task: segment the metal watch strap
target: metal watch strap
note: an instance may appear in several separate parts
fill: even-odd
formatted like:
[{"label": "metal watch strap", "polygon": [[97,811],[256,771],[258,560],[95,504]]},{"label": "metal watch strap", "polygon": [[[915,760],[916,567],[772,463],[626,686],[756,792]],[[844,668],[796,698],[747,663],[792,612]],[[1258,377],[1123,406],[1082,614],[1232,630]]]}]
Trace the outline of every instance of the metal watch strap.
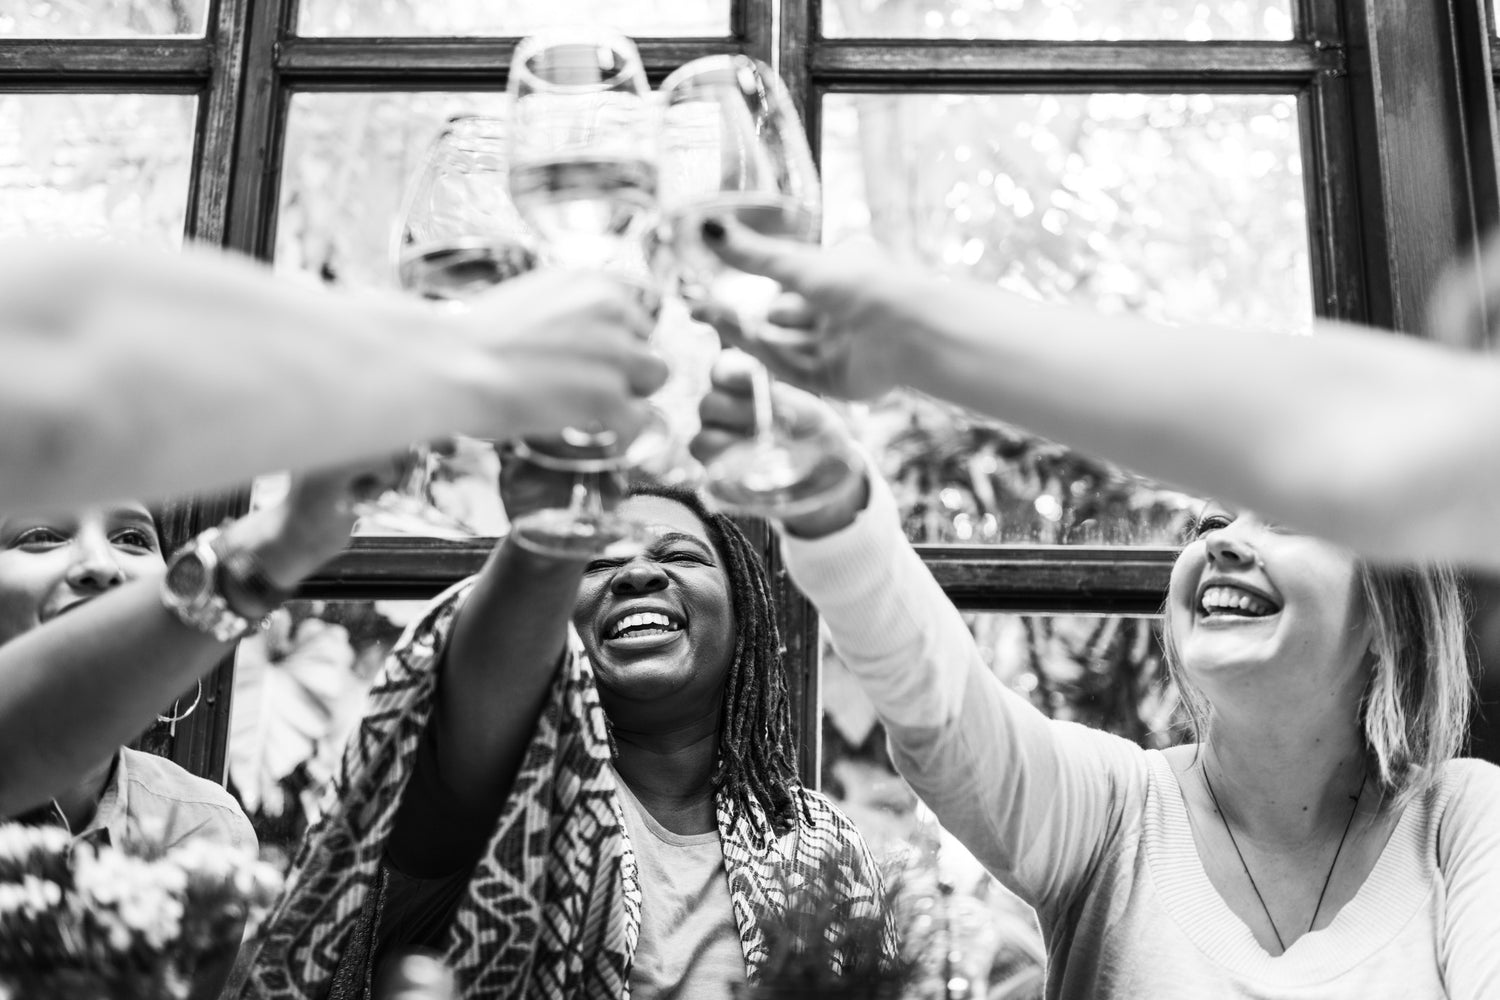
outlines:
[{"label": "metal watch strap", "polygon": [[255,603],[253,609],[234,608],[238,613],[255,620],[262,619],[293,597],[295,592],[278,586],[268,575],[258,556],[249,548],[231,547],[226,544],[221,531],[214,540],[215,550],[219,558],[220,590],[229,601],[229,593],[221,586],[225,578],[232,580],[238,591]]},{"label": "metal watch strap", "polygon": [[[169,562],[167,574],[162,578],[162,602],[184,625],[206,634],[221,642],[229,642],[245,636],[259,629],[260,621],[247,619],[231,609],[222,594],[222,574],[217,546],[219,530],[211,527],[186,544]],[[206,587],[190,597],[177,593],[172,587],[173,571],[179,560],[190,557],[197,559],[209,575]]]}]

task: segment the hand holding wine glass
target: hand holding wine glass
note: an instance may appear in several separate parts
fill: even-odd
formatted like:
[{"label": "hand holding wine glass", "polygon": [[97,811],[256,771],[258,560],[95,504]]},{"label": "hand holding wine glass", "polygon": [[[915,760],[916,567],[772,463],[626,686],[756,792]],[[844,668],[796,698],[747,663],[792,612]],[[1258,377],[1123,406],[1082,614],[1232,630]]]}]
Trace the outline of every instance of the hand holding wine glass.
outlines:
[{"label": "hand holding wine glass", "polygon": [[[728,55],[698,59],[676,70],[663,84],[661,174],[658,194],[683,298],[696,307],[711,306],[734,315],[736,328],[750,338],[769,334],[766,318],[782,287],[771,277],[734,268],[703,244],[703,234],[727,218],[760,233],[810,243],[819,239],[821,190],[807,140],[786,88],[770,68],[746,56]],[[726,506],[754,513],[787,518],[821,505],[824,494],[846,479],[855,459],[826,439],[805,440],[775,419],[769,376],[757,365],[751,382],[756,403],[757,434],[719,454],[705,469],[709,491]]]},{"label": "hand holding wine glass", "polygon": [[[710,390],[699,403],[700,429],[689,445],[694,456],[705,464],[712,464],[724,452],[739,447],[756,433],[756,403],[753,390],[753,362],[735,353],[724,353],[712,369]],[[856,449],[846,423],[826,401],[790,385],[773,385],[776,420],[792,436],[800,440],[821,441],[829,451],[851,453]],[[793,536],[820,537],[847,526],[868,502],[869,485],[862,462],[854,462],[843,482],[829,484],[817,506],[809,504],[794,516],[780,518],[782,527]]]},{"label": "hand holding wine glass", "polygon": [[[409,187],[391,253],[402,286],[448,309],[461,337],[483,344],[500,369],[500,380],[511,387],[512,417],[502,429],[508,434],[553,433],[582,420],[628,437],[645,421],[650,410],[635,398],[653,392],[665,378],[664,366],[640,344],[650,325],[631,286],[593,272],[532,272],[541,261],[541,249],[509,199],[506,185],[509,149],[508,126],[504,118],[464,115],[452,117],[429,146]],[[431,501],[431,471],[441,460],[430,446],[412,448],[400,487],[359,510],[375,527],[440,536],[465,536],[473,532],[439,512]]]}]

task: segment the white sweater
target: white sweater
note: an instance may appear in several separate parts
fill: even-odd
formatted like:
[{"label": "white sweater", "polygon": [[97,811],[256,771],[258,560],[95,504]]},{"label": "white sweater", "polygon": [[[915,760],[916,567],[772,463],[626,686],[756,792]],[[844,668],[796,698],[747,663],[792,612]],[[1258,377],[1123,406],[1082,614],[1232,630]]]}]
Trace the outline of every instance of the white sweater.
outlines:
[{"label": "white sweater", "polygon": [[1396,1000],[1446,996],[1459,1000],[1500,1000],[1500,768],[1473,760],[1450,761],[1435,788],[1408,805],[1365,884],[1326,928],[1302,936],[1280,957],[1269,956],[1212,887],[1199,858],[1175,772],[1161,754],[1077,724],[1050,721],[1021,696],[1005,688],[985,666],[963,621],[904,538],[889,490],[872,474],[871,501],[852,526],[821,540],[782,539],[791,577],[818,607],[846,664],[861,680],[886,725],[901,773],[943,822],[994,875],[1037,909],[1049,953],[1047,997],[1083,1000],[1134,997]]}]

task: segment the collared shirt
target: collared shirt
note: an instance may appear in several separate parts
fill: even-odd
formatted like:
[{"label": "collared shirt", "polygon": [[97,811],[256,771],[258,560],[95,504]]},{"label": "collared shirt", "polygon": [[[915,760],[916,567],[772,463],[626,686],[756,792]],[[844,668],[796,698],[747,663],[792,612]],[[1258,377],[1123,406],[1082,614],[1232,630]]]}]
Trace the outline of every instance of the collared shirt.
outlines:
[{"label": "collared shirt", "polygon": [[121,747],[91,822],[81,831],[73,831],[56,801],[18,817],[24,822],[55,825],[73,832],[75,840],[122,847],[145,846],[169,849],[191,839],[204,839],[253,854],[258,850],[258,839],[238,802],[220,785],[196,776],[163,757]]}]

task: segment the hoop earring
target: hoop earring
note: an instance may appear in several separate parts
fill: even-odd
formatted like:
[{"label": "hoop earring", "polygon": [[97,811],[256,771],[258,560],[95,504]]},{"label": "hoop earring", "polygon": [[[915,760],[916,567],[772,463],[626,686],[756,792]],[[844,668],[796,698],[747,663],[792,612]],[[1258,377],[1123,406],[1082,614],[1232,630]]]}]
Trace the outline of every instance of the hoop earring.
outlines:
[{"label": "hoop earring", "polygon": [[177,723],[183,721],[194,713],[199,706],[202,698],[203,688],[201,678],[197,682],[195,697],[185,711],[180,710],[180,699],[175,699],[171,715],[165,715],[157,714],[157,722],[169,725],[169,736],[175,736]]}]

